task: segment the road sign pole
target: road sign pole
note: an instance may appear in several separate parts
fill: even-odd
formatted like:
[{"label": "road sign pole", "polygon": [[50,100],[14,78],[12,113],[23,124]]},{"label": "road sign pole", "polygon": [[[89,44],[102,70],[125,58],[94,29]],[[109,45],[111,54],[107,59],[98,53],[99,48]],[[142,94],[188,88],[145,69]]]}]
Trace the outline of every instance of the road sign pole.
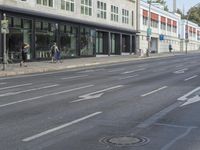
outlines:
[{"label": "road sign pole", "polygon": [[[3,52],[3,70],[6,70],[7,59],[6,46],[6,32],[3,33],[3,40],[4,38],[3,42],[4,40],[3,45],[4,45]],[[3,16],[3,20],[6,20],[6,15],[4,12]]]}]

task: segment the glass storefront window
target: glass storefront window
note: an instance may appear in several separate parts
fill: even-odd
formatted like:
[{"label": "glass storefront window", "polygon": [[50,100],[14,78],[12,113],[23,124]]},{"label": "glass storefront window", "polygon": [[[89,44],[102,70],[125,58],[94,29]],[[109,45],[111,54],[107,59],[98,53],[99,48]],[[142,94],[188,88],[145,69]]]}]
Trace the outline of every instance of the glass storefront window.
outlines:
[{"label": "glass storefront window", "polygon": [[61,25],[60,26],[60,40],[61,44],[60,42],[61,52],[63,57],[72,57],[77,56],[77,29],[78,31],[77,27],[71,26],[73,25],[67,25],[63,24]]},{"label": "glass storefront window", "polygon": [[[9,24],[9,33],[7,36],[7,48],[9,59],[13,61],[20,60],[21,54],[22,44],[24,43],[28,43],[31,47],[32,39],[32,21],[30,20],[16,17],[12,17],[8,16]],[[30,46],[28,53],[28,59],[31,59],[33,55],[32,56],[33,51]]]},{"label": "glass storefront window", "polygon": [[80,55],[83,56],[92,56],[94,54],[95,42],[95,30],[89,28],[83,27],[81,27],[80,30]]},{"label": "glass storefront window", "polygon": [[37,59],[45,58],[49,58],[51,57],[49,52],[50,48],[56,40],[56,35],[57,25],[58,24],[45,21],[36,21],[36,27],[35,40],[36,56]]}]

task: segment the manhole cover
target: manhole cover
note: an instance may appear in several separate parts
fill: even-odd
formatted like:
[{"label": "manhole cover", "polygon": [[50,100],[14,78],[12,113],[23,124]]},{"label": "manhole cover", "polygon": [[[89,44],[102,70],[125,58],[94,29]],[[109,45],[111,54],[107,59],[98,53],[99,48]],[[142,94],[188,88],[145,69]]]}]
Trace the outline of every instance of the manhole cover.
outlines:
[{"label": "manhole cover", "polygon": [[118,137],[105,137],[100,140],[102,143],[106,144],[110,144],[120,146],[140,146],[148,143],[149,141],[149,139],[145,137],[131,136],[120,136]]}]

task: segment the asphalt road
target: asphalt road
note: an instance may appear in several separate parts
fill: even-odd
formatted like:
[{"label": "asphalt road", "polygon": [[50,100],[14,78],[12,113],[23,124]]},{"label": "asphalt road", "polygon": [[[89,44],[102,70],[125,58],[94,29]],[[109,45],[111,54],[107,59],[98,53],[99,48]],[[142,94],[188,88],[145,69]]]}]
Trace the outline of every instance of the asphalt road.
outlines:
[{"label": "asphalt road", "polygon": [[150,59],[116,64],[94,68],[61,71],[41,74],[36,74],[4,78],[0,78],[0,150],[200,150],[200,119],[199,115],[200,111],[200,81],[200,54],[189,54],[164,58]]}]

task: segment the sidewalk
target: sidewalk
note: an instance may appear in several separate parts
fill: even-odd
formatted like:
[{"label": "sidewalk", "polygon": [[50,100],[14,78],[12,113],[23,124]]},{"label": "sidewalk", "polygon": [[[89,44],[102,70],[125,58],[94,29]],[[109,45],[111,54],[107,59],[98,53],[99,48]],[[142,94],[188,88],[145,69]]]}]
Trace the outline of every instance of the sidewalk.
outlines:
[{"label": "sidewalk", "polygon": [[96,57],[68,59],[63,60],[62,63],[52,63],[49,61],[29,62],[27,63],[27,67],[20,67],[19,63],[13,64],[8,64],[6,70],[7,71],[2,71],[2,64],[0,64],[1,69],[0,72],[0,77],[12,76],[19,75],[29,74],[34,73],[38,73],[45,72],[62,70],[67,69],[86,67],[92,66],[95,67],[95,66],[108,64],[124,62],[130,61],[134,61],[144,59],[149,59],[161,57],[168,57],[181,54],[183,53],[178,53],[174,54],[170,53],[162,53],[160,54],[150,54],[150,57],[146,57],[144,56],[142,57],[134,55],[118,56],[110,56]]}]

